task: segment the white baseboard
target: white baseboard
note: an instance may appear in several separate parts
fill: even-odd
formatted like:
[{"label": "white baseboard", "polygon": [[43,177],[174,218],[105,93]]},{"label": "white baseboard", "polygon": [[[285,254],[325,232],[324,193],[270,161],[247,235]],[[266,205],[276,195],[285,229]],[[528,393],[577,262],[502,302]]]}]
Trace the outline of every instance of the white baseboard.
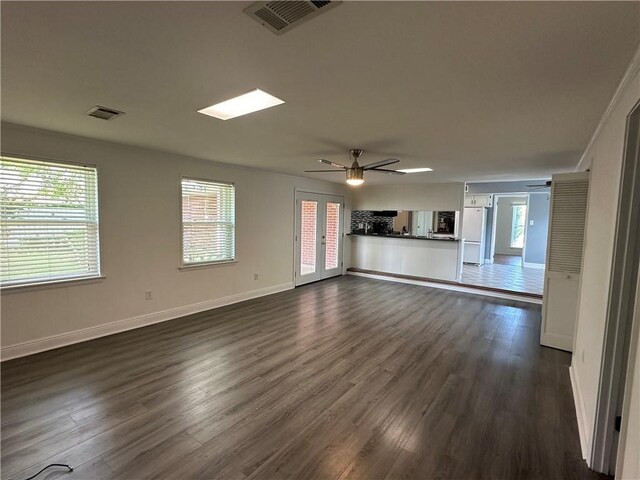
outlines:
[{"label": "white baseboard", "polygon": [[545,268],[545,264],[538,263],[524,262],[523,263],[523,267],[540,269],[544,269]]},{"label": "white baseboard", "polygon": [[542,304],[542,300],[530,297],[478,289],[469,287],[433,282],[423,281],[380,275],[357,272],[346,272],[350,275],[408,284],[424,286],[441,289],[492,297],[523,302],[538,304]]},{"label": "white baseboard", "polygon": [[588,443],[588,425],[586,411],[579,381],[574,370],[573,366],[569,366],[569,371],[575,406],[582,455],[584,460],[585,459],[589,458]]},{"label": "white baseboard", "polygon": [[17,358],[105,336],[170,320],[184,316],[272,294],[295,288],[292,282],[272,286],[197,303],[142,315],[52,336],[3,347],[0,352],[1,361]]},{"label": "white baseboard", "polygon": [[494,260],[493,259],[489,259],[485,258],[484,261],[485,264],[493,264],[494,262]]},{"label": "white baseboard", "polygon": [[545,332],[542,332],[540,341],[541,345],[558,349],[563,350],[568,352],[572,352],[573,348],[573,338],[554,334]]}]

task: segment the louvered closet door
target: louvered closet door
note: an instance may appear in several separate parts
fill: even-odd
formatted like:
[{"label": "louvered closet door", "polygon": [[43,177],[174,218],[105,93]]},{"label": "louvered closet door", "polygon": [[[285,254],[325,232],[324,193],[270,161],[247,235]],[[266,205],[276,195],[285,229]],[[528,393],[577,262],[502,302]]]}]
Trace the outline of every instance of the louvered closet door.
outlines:
[{"label": "louvered closet door", "polygon": [[589,188],[589,173],[584,173],[554,175],[552,180],[550,222],[546,265],[543,304],[543,315],[541,333],[541,345],[572,351],[577,311],[580,277],[581,273]]}]

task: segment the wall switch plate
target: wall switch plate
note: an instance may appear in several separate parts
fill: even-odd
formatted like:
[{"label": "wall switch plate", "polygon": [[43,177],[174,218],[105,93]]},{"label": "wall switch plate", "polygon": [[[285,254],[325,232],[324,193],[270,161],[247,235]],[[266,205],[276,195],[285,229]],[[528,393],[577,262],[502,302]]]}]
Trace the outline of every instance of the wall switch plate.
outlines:
[{"label": "wall switch plate", "polygon": [[254,273],[254,280],[258,280],[259,279],[259,275],[258,273]]},{"label": "wall switch plate", "polygon": [[530,220],[529,223],[530,226],[533,226],[534,224],[534,220]]},{"label": "wall switch plate", "polygon": [[151,290],[147,290],[146,292],[145,290],[145,300],[151,300],[152,298],[152,292]]}]

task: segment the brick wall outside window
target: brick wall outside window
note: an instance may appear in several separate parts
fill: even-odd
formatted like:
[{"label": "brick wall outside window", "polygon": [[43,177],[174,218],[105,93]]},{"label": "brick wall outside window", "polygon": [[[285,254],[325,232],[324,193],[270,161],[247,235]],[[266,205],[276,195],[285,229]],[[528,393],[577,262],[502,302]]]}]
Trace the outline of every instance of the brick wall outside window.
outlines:
[{"label": "brick wall outside window", "polygon": [[339,225],[340,219],[340,203],[328,203],[327,206],[326,231],[326,256],[325,261],[326,269],[338,268]]},{"label": "brick wall outside window", "polygon": [[317,202],[304,200],[301,203],[301,275],[315,272],[316,250],[316,234]]}]

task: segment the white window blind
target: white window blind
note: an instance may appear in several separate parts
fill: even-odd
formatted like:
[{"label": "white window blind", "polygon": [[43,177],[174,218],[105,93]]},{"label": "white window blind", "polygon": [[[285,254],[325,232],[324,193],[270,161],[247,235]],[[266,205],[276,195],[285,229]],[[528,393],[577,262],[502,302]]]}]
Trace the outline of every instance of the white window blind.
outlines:
[{"label": "white window blind", "polygon": [[96,169],[91,167],[0,157],[0,285],[5,286],[28,284],[69,279],[96,277],[100,275],[98,206]]},{"label": "white window blind", "polygon": [[183,265],[189,265],[231,261],[235,260],[235,189],[234,184],[183,178],[182,183],[182,259]]}]

